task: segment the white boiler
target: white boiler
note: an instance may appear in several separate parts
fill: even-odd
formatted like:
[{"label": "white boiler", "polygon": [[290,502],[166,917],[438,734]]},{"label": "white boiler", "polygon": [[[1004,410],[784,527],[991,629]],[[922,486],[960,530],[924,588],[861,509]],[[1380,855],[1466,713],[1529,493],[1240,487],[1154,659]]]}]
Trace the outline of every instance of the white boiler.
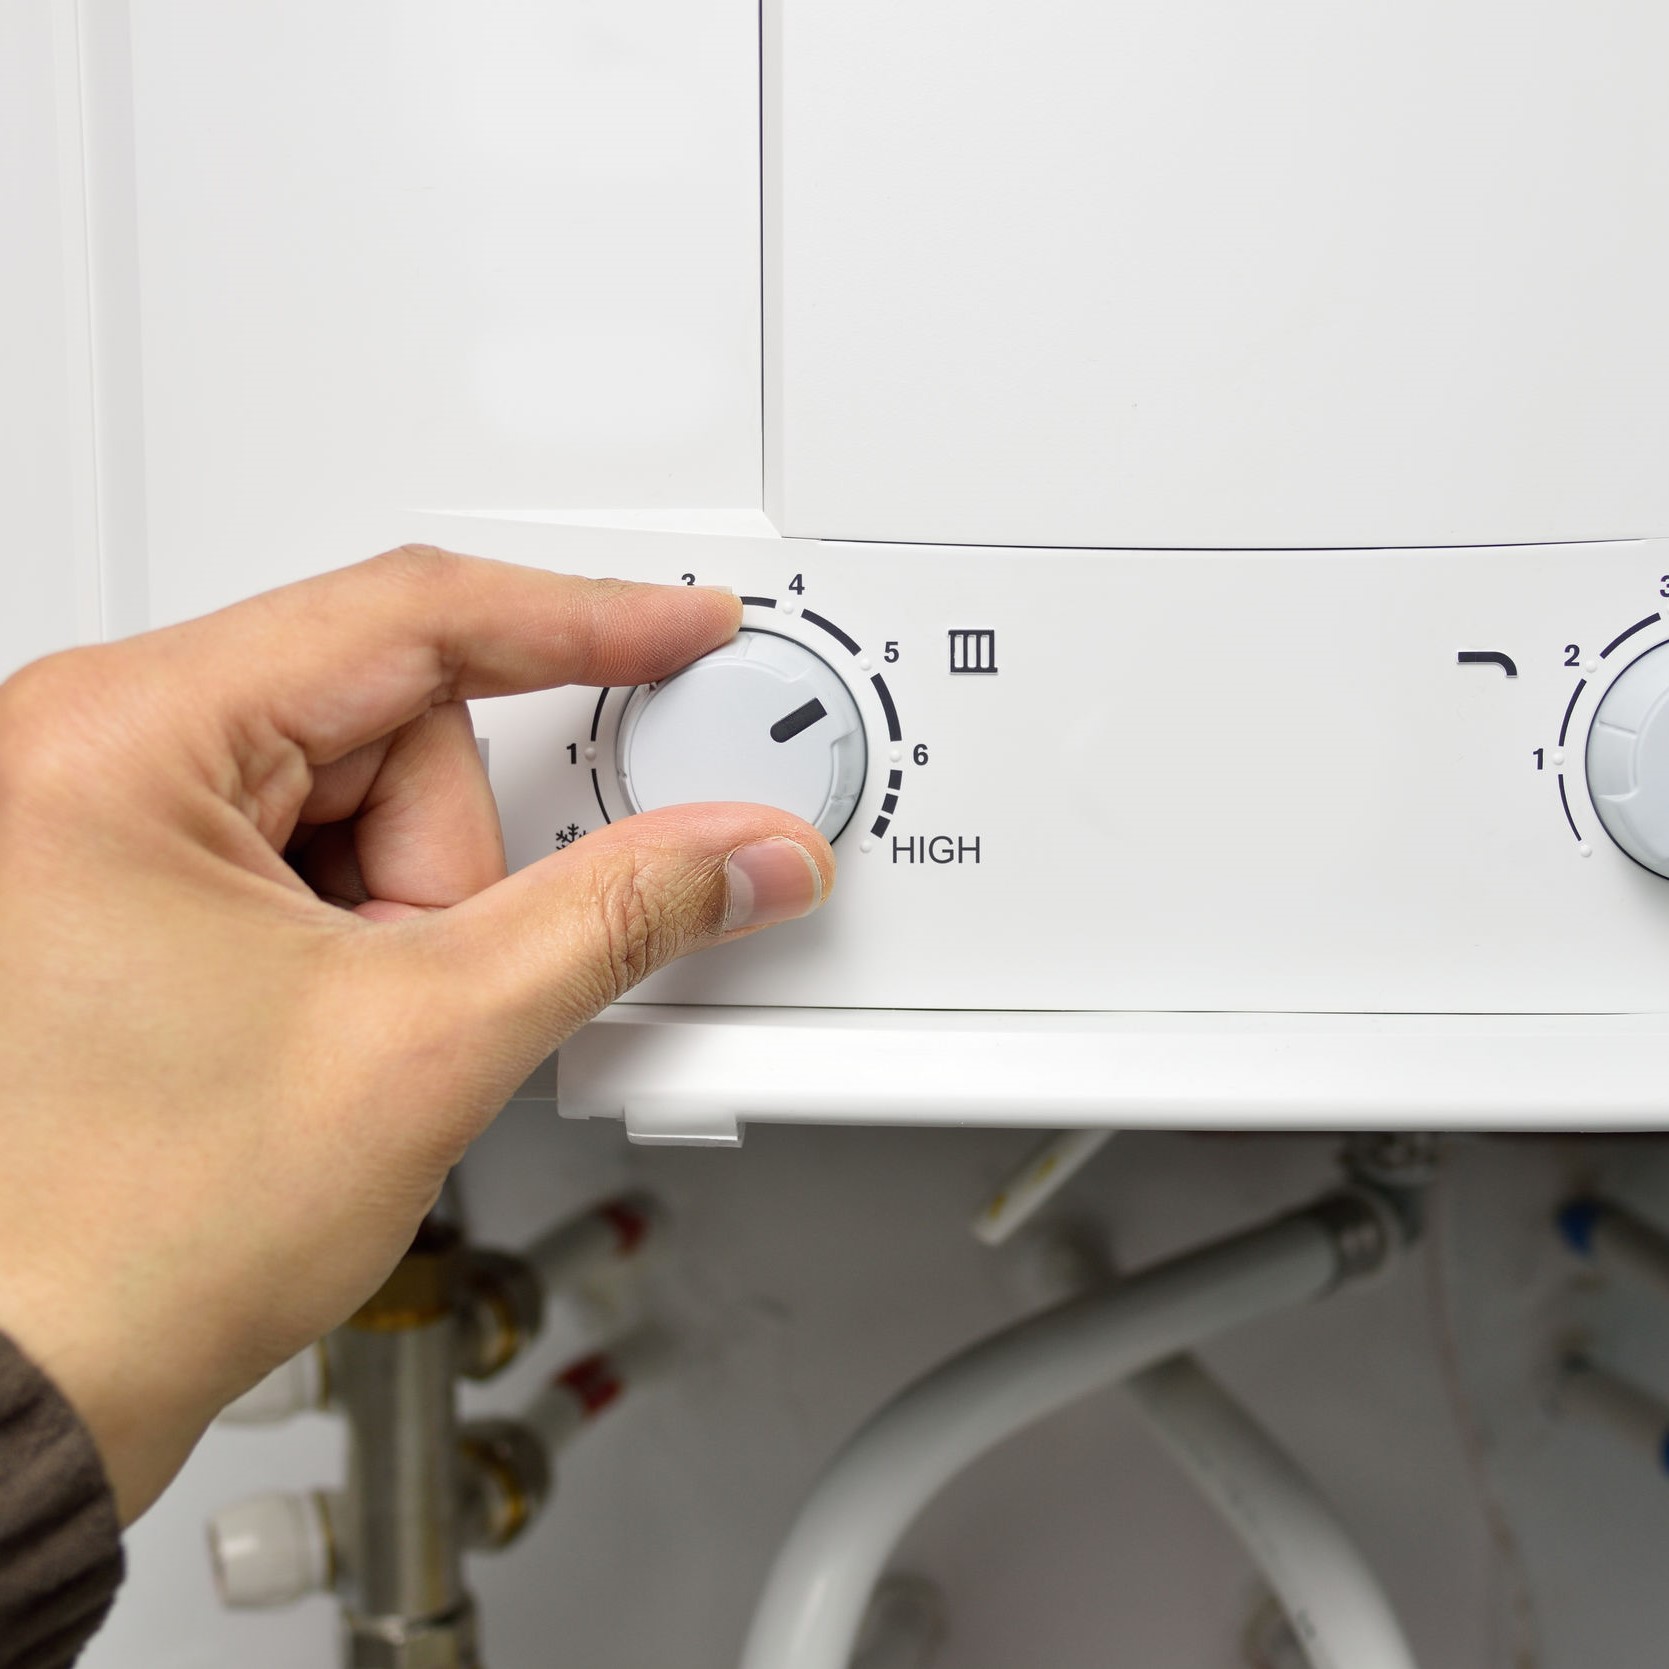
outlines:
[{"label": "white boiler", "polygon": [[59,96],[37,123],[60,163],[27,258],[65,294],[67,485],[82,617],[106,632],[170,618],[408,539],[589,573],[732,587],[747,605],[738,643],[656,689],[566,690],[477,710],[514,863],[528,862],[640,807],[695,797],[778,799],[836,837],[840,897],[816,919],[661,974],[563,1051],[553,1090],[566,1114],[619,1116],[644,1141],[733,1141],[748,1121],[1625,1126],[1659,1117],[1669,986],[1669,281],[1669,124],[1659,95],[1669,16],[1636,0],[1093,3],[1076,0],[714,0],[680,8],[425,4],[227,8],[88,0],[37,45]]},{"label": "white boiler", "polygon": [[[520,558],[734,586],[748,603],[744,641],[656,691],[569,692],[483,717],[519,859],[639,806],[693,798],[779,798],[839,837],[840,903],[813,925],[666,974],[565,1059],[557,1093],[569,1112],[624,1112],[638,1136],[723,1137],[745,1118],[1620,1124],[1661,1113],[1662,993],[1669,988],[1669,327],[1669,237],[1652,207],[1669,190],[1669,124],[1652,114],[1669,24],[1641,5],[1133,5],[775,0],[761,19],[762,523],[751,537],[507,527],[488,546]],[[412,527],[442,542],[482,544],[479,523]]]}]

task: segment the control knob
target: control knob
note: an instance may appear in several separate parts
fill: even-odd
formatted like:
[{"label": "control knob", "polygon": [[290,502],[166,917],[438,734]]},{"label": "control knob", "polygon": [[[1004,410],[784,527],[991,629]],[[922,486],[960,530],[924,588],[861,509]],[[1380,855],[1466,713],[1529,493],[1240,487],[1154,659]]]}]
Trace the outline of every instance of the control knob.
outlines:
[{"label": "control knob", "polygon": [[1590,727],[1586,753],[1587,780],[1594,808],[1610,836],[1623,851],[1656,874],[1669,877],[1669,647],[1669,643],[1645,652],[1622,671],[1601,700]]},{"label": "control knob", "polygon": [[861,715],[845,682],[826,661],[806,646],[774,632],[744,628],[735,639],[662,682],[636,688],[626,704],[619,731],[616,762],[623,793],[635,812],[704,800],[763,803],[795,813],[832,840],[848,823],[864,786],[868,752]]}]

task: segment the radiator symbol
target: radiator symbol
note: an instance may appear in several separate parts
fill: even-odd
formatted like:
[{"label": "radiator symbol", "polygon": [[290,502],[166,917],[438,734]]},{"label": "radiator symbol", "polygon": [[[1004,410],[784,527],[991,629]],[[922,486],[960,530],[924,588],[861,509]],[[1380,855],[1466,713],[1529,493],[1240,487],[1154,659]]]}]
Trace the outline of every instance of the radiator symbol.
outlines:
[{"label": "radiator symbol", "polygon": [[949,631],[949,671],[953,674],[995,674],[999,671],[996,662],[995,633],[994,629],[954,629]]}]

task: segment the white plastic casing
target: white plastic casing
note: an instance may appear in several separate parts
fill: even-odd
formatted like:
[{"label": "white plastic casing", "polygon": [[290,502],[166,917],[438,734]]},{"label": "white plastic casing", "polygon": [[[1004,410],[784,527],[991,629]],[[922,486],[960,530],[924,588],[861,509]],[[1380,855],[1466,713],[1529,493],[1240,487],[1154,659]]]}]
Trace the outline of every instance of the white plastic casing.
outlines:
[{"label": "white plastic casing", "polygon": [[1656,70],[1669,54],[1669,9],[1638,0],[1453,0],[1449,3],[1176,0],[1160,7],[1063,0],[769,0],[764,8],[767,510],[793,536],[985,545],[1018,547],[1241,548],[1445,546],[1659,534],[1669,529],[1668,224],[1640,207],[1662,199],[1669,177],[1669,120],[1638,116],[1659,101]]},{"label": "white plastic casing", "polygon": [[761,803],[792,811],[832,839],[846,826],[864,784],[867,754],[862,718],[846,685],[825,660],[797,642],[772,632],[750,629],[669,679],[636,689],[622,715],[616,751],[621,787],[634,811],[694,802],[723,801]]},{"label": "white plastic casing", "polygon": [[331,1542],[322,1499],[316,1494],[269,1493],[242,1501],[215,1514],[207,1527],[215,1580],[223,1603],[232,1608],[261,1608],[286,1604],[329,1587],[332,1576]]},{"label": "white plastic casing", "polygon": [[[1669,888],[1602,839],[1581,768],[1582,741],[1614,666],[1669,638],[1661,615],[1669,542],[1446,552],[1202,554],[1030,552],[1017,579],[1014,553],[781,541],[618,534],[413,517],[412,536],[561,568],[583,559],[632,579],[677,579],[680,563],[778,606],[747,608],[748,624],[793,634],[837,665],[863,717],[873,759],[854,819],[840,840],[837,896],[813,918],[669,967],[632,995],[632,1001],[837,1010],[1413,1015],[1624,1014],[1649,1009],[1669,983]],[[617,725],[631,692],[574,689],[476,704],[513,866],[547,855],[555,831],[594,829],[631,811],[612,779]],[[957,672],[954,634],[977,627],[995,634],[995,671]],[[780,604],[792,577],[807,586],[801,614],[787,619]],[[856,655],[806,617],[814,612],[852,637]],[[1601,651],[1649,612],[1650,620],[1609,656]],[[1499,653],[1513,665],[1464,662],[1466,653]]]},{"label": "white plastic casing", "polygon": [[1586,756],[1588,783],[1597,816],[1618,846],[1646,868],[1669,877],[1669,647],[1659,646],[1636,658],[1615,680],[1599,705],[1589,733]]},{"label": "white plastic casing", "polygon": [[[1644,211],[1669,191],[1668,8],[1631,0],[1107,5],[1088,0],[657,2],[604,36],[547,7],[494,31],[467,9],[335,8],[328,54],[277,0],[219,9],[165,1],[92,14],[40,62],[60,97],[19,106],[33,140],[0,158],[26,206],[0,312],[41,345],[0,388],[0,434],[22,438],[21,566],[63,569],[66,513],[87,636],[164,624],[411,538],[545,567],[775,597],[747,618],[822,655],[853,694],[870,750],[832,901],[815,916],[669,969],[563,1048],[561,1109],[616,1114],[653,1139],[719,1139],[745,1118],[1034,1123],[1662,1122],[1669,1003],[1669,885],[1604,839],[1581,759],[1596,705],[1630,659],[1669,641],[1669,217]],[[476,705],[512,864],[526,864],[633,810],[615,771],[626,689],[548,692]],[[967,634],[993,653],[958,667]]]}]

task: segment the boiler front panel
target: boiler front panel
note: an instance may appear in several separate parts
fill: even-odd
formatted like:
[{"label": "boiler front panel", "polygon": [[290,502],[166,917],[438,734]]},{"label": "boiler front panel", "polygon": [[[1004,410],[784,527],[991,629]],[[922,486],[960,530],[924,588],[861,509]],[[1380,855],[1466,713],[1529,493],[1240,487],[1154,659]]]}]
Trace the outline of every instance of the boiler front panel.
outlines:
[{"label": "boiler front panel", "polygon": [[[688,703],[650,691],[577,689],[483,703],[477,711],[514,865],[529,863],[632,811],[633,715],[665,702],[654,755],[680,758],[680,796],[731,798],[736,780],[815,816],[841,781],[838,895],[817,918],[664,972],[642,990],[643,1000],[845,1008],[1442,1013],[1626,1012],[1662,1008],[1669,992],[1669,884],[1618,845],[1590,796],[1585,766],[1594,714],[1620,673],[1669,640],[1669,542],[1388,553],[1031,553],[596,531],[423,517],[409,531],[495,556],[642,579],[729,585],[745,598],[746,639],[774,644],[788,682],[734,701],[724,664],[698,670]],[[853,711],[864,733],[861,762],[849,736]]]}]

